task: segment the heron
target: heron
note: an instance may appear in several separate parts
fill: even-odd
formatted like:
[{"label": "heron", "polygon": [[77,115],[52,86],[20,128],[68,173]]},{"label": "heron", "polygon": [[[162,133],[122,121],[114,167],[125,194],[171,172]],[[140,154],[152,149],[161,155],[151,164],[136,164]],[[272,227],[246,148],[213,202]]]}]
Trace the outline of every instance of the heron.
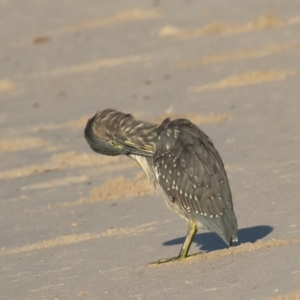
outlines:
[{"label": "heron", "polygon": [[162,194],[168,208],[188,223],[188,231],[178,256],[171,258],[157,260],[157,264],[181,260],[188,257],[189,250],[198,228],[204,228],[214,232],[225,242],[228,247],[238,240],[237,233],[238,228],[237,219],[234,211],[230,186],[223,162],[211,139],[199,128],[187,119],[181,118],[173,120],[167,118],[160,124],[154,124],[135,119],[131,114],[120,112],[113,109],[106,109],[98,112],[87,121],[84,133],[85,138],[92,150],[103,155],[114,156],[125,155],[137,161],[146,174],[151,185]]}]

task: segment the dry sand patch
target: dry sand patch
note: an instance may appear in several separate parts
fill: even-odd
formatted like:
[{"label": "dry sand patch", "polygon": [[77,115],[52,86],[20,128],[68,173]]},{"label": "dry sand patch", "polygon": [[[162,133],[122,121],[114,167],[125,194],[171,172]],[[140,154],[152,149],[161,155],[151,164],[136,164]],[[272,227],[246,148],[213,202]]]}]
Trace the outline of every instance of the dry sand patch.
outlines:
[{"label": "dry sand patch", "polygon": [[0,92],[3,91],[11,91],[15,89],[15,84],[11,81],[7,79],[3,80],[1,80],[0,83]]},{"label": "dry sand patch", "polygon": [[[159,18],[163,14],[157,9],[136,8],[126,11],[122,11],[106,17],[91,19],[86,20],[77,22],[77,23],[64,26],[61,28],[49,30],[42,33],[38,36],[33,39],[31,38],[23,38],[18,44],[19,47],[26,46],[33,44],[37,45],[49,42],[55,37],[64,36],[62,35],[72,34],[83,31],[88,30],[95,30],[99,28],[117,24],[120,24],[134,22]],[[9,1],[7,0],[0,0],[3,1]]]},{"label": "dry sand patch", "polygon": [[83,182],[87,181],[89,178],[85,175],[81,175],[83,176],[72,176],[64,178],[60,178],[34,184],[28,186],[24,186],[20,189],[22,190],[35,189],[46,189],[59,187],[63,186],[67,186],[71,184]]},{"label": "dry sand patch", "polygon": [[81,205],[90,204],[112,200],[120,199],[124,199],[128,198],[151,194],[154,190],[143,173],[137,173],[132,179],[128,179],[124,177],[117,177],[108,179],[102,186],[93,188],[90,193],[90,197],[83,197],[73,202],[57,203],[53,205],[48,205],[46,210],[50,210],[56,208],[73,207]]},{"label": "dry sand patch", "polygon": [[155,222],[143,224],[136,227],[124,228],[116,228],[108,229],[107,231],[98,233],[92,233],[72,234],[63,236],[59,236],[54,238],[37,243],[31,244],[10,249],[3,248],[0,254],[5,255],[17,254],[18,253],[33,251],[55,247],[60,246],[73,244],[88,241],[97,239],[110,237],[118,235],[132,235],[140,233],[145,232],[151,231],[157,228],[153,226],[158,223]]},{"label": "dry sand patch", "polygon": [[24,137],[20,138],[16,137],[17,138],[1,139],[0,140],[0,153],[3,152],[23,151],[26,150],[39,148],[44,146],[49,145],[49,142],[37,137]]},{"label": "dry sand patch", "polygon": [[277,81],[285,80],[287,78],[296,74],[296,70],[272,70],[268,71],[262,70],[253,70],[255,71],[250,71],[240,74],[227,77],[220,81],[200,86],[190,87],[189,86],[188,91],[193,92],[199,92],[215,90],[223,89],[228,88],[246,86],[253,85],[270,82]]},{"label": "dry sand patch", "polygon": [[52,155],[49,161],[41,164],[35,164],[18,168],[11,169],[0,172],[0,179],[11,179],[23,177],[40,174],[48,172],[56,171],[79,167],[88,167],[93,166],[98,167],[99,173],[108,172],[121,169],[132,168],[136,166],[136,164],[134,161],[126,160],[122,157],[117,157],[102,156],[95,154],[91,153],[82,153],[80,154],[74,151],[70,151],[64,153]]},{"label": "dry sand patch", "polygon": [[293,42],[295,43],[275,44],[271,44],[259,49],[254,47],[238,51],[231,52],[205,56],[200,58],[182,62],[182,67],[187,68],[194,67],[200,65],[206,65],[218,63],[224,63],[232,61],[246,59],[250,59],[264,57],[274,54],[280,53],[286,51],[300,48],[300,42]]},{"label": "dry sand patch", "polygon": [[14,91],[16,87],[14,83],[11,80],[7,79],[3,79],[5,80],[0,80],[0,98],[1,100],[1,95],[5,92],[9,92]]},{"label": "dry sand patch", "polygon": [[156,9],[145,9],[138,8],[127,11],[120,12],[108,17],[89,20],[84,21],[79,23],[67,26],[57,30],[51,30],[45,33],[45,35],[54,36],[58,36],[84,30],[91,30],[102,27],[119,23],[134,22],[142,20],[154,19],[160,17],[161,13]]},{"label": "dry sand patch", "polygon": [[53,69],[46,72],[39,72],[26,75],[27,78],[35,79],[39,79],[42,77],[51,77],[64,76],[80,74],[80,73],[95,72],[102,68],[108,68],[120,66],[126,64],[134,63],[147,62],[151,59],[151,56],[143,55],[131,55],[133,56],[118,57],[102,59],[76,65],[69,66],[69,67]]},{"label": "dry sand patch", "polygon": [[239,34],[278,27],[295,25],[300,23],[300,16],[292,17],[288,19],[282,19],[274,14],[265,14],[260,17],[256,20],[252,21],[242,24],[227,24],[223,22],[216,22],[205,25],[203,27],[191,29],[189,28],[182,28],[170,26],[164,26],[159,32],[160,37],[171,37],[179,39],[186,39],[197,38],[202,36],[213,35],[228,35]]},{"label": "dry sand patch", "polygon": [[280,295],[273,297],[267,299],[269,300],[300,300],[300,288],[295,291],[290,293],[289,293],[285,295]]}]

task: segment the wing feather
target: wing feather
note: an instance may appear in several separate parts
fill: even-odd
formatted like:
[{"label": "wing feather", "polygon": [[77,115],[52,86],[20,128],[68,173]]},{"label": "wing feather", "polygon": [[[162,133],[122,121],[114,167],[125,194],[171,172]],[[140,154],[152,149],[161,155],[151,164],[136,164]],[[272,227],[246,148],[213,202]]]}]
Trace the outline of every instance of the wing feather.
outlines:
[{"label": "wing feather", "polygon": [[210,139],[197,127],[187,120],[181,119],[171,121],[167,119],[162,124],[160,129],[159,140],[156,146],[155,153],[153,158],[154,164],[161,175],[158,180],[161,187],[168,196],[173,201],[177,202],[179,206],[209,229],[214,231],[228,244],[236,238],[237,226],[237,221],[233,209],[232,198],[228,180],[224,166],[220,156]]}]

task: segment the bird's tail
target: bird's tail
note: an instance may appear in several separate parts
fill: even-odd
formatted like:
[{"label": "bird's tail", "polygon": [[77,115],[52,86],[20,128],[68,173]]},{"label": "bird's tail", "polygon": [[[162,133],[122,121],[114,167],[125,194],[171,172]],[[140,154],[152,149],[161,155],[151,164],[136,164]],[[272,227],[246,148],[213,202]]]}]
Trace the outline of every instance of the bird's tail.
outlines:
[{"label": "bird's tail", "polygon": [[218,217],[214,217],[213,219],[208,216],[207,217],[201,216],[201,220],[199,214],[194,216],[198,217],[200,222],[211,231],[215,232],[226,244],[227,246],[231,246],[233,242],[237,242],[238,238],[237,234],[238,228],[237,220],[233,210],[232,210],[228,208],[222,211],[224,212]]}]

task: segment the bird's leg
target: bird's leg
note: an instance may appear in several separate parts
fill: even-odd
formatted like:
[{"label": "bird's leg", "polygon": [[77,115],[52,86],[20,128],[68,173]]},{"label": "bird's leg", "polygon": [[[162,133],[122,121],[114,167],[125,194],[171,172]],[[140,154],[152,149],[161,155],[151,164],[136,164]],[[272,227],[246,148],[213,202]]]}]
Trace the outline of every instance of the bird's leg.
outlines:
[{"label": "bird's leg", "polygon": [[189,222],[189,226],[187,235],[183,244],[181,250],[177,259],[182,259],[187,257],[188,256],[188,252],[192,243],[193,239],[197,232],[197,226],[195,222]]},{"label": "bird's leg", "polygon": [[155,262],[150,263],[147,265],[151,265],[164,263],[181,260],[188,257],[188,252],[192,243],[194,237],[197,232],[197,226],[195,222],[189,222],[188,232],[179,254],[177,257],[175,257],[167,259],[161,259]]}]

